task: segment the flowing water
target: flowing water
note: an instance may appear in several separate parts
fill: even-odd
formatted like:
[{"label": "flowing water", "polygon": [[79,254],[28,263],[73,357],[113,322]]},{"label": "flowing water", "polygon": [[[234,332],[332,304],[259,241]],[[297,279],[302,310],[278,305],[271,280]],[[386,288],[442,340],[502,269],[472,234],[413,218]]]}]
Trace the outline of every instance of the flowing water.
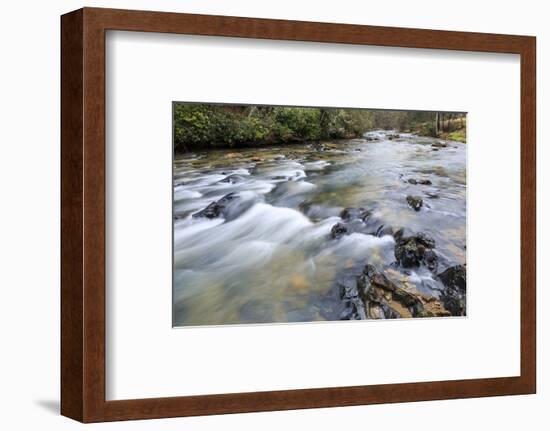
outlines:
[{"label": "flowing water", "polygon": [[[404,134],[396,136],[385,132],[372,132],[361,139],[238,150],[217,150],[176,155],[174,162],[174,251],[173,322],[175,326],[217,324],[342,320],[344,311],[340,292],[336,282],[344,271],[373,264],[401,286],[427,297],[439,298],[442,285],[434,273],[423,266],[406,270],[396,267],[394,253],[395,241],[391,233],[385,235],[382,227],[404,227],[413,232],[426,232],[435,240],[439,262],[438,273],[450,266],[466,262],[466,144],[448,141],[446,148],[430,138]],[[363,228],[337,238],[331,236],[331,228],[340,221],[341,212],[348,207],[369,209],[370,215]],[[196,213],[231,193],[232,198],[218,217],[198,217]],[[407,195],[420,196],[424,201],[419,212],[407,204]],[[428,180],[429,184],[419,184],[419,180]]]}]

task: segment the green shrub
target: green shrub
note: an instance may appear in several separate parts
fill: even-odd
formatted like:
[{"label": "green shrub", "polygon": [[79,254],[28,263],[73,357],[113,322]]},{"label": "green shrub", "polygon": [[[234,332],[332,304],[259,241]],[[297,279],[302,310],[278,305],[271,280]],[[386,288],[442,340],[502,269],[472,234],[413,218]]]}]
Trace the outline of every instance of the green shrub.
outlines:
[{"label": "green shrub", "polygon": [[195,105],[177,104],[174,108],[173,116],[174,132],[174,143],[177,150],[185,151],[194,146],[198,146],[215,138],[215,133],[216,125],[211,120],[211,113],[209,107],[202,105]]},{"label": "green shrub", "polygon": [[174,108],[174,143],[177,151],[187,151],[191,149],[217,147],[231,147],[256,143],[265,139],[269,133],[269,129],[262,118],[253,116],[246,116],[221,106],[196,105],[192,104],[176,104]]},{"label": "green shrub", "polygon": [[283,140],[299,140],[303,141],[320,139],[321,134],[321,130],[319,122],[319,118],[320,113],[319,109],[313,108],[302,108],[278,107],[273,110],[274,120],[274,131],[277,138]]}]

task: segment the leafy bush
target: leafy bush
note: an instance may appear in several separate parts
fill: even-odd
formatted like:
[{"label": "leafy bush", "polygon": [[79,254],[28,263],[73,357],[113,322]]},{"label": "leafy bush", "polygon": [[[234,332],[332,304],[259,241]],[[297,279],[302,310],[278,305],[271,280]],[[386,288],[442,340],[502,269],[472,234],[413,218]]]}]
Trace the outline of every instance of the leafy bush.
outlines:
[{"label": "leafy bush", "polygon": [[320,114],[319,109],[313,108],[302,108],[278,107],[273,110],[274,122],[274,131],[277,138],[284,141],[289,140],[301,140],[303,141],[320,139],[321,134],[321,130],[319,122]]},{"label": "leafy bush", "polygon": [[202,105],[195,105],[177,104],[174,108],[173,116],[174,126],[174,142],[177,150],[185,151],[194,146],[198,146],[215,138],[215,134],[216,124],[212,121],[212,116],[209,107]]},{"label": "leafy bush", "polygon": [[185,151],[197,148],[222,147],[230,147],[248,144],[265,140],[269,133],[269,129],[260,118],[252,116],[245,116],[220,106],[195,105],[191,104],[176,104],[174,108],[174,142],[177,151]]}]

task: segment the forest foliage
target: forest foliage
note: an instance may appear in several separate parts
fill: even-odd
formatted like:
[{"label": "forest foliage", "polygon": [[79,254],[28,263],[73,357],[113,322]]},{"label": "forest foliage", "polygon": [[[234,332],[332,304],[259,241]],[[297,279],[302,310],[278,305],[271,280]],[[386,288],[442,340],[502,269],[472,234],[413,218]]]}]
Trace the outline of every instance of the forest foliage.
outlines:
[{"label": "forest foliage", "polygon": [[359,137],[369,130],[380,129],[418,132],[426,136],[441,136],[447,123],[447,133],[464,114],[448,114],[448,121],[441,123],[439,118],[444,114],[421,111],[388,111],[357,109],[287,107],[277,106],[252,106],[175,103],[173,107],[173,134],[175,150],[179,152],[204,149],[270,145],[277,144],[316,141],[334,139],[347,139]]}]

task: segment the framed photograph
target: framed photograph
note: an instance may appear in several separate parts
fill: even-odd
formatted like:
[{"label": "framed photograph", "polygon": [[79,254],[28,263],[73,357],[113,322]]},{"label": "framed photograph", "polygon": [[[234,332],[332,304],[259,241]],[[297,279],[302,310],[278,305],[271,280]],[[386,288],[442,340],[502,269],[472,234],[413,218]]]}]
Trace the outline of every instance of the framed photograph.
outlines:
[{"label": "framed photograph", "polygon": [[536,392],[536,268],[535,37],[107,9],[83,8],[61,17],[61,170],[61,413],[73,419],[91,422],[507,395],[531,394]]}]

